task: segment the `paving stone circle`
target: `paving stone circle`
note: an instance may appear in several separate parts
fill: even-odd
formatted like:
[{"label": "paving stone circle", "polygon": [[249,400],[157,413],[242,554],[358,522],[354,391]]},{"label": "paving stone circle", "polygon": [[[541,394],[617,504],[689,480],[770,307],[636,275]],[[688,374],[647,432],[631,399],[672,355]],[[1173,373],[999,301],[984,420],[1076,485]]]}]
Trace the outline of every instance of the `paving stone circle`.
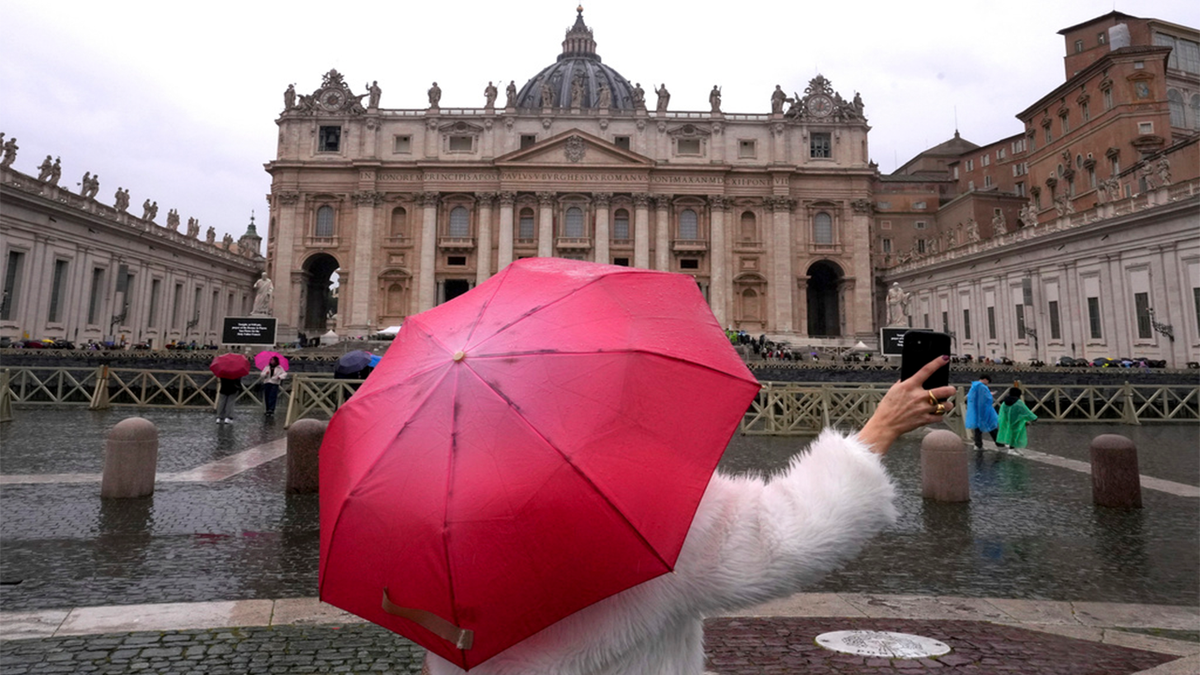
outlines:
[{"label": "paving stone circle", "polygon": [[951,648],[943,642],[920,636],[894,632],[863,630],[826,632],[816,637],[816,642],[826,649],[854,655],[899,658],[925,658],[944,655],[950,652]]}]

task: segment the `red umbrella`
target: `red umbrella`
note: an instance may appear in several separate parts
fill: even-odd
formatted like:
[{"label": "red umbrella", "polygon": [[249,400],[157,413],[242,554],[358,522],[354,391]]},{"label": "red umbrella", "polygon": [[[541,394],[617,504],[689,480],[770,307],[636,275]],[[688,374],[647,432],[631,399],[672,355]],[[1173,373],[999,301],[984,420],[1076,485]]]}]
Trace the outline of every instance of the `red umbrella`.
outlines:
[{"label": "red umbrella", "polygon": [[241,378],[250,373],[250,363],[244,355],[230,352],[216,356],[210,364],[210,371],[219,378]]},{"label": "red umbrella", "polygon": [[278,358],[280,367],[285,371],[289,370],[289,363],[287,358],[278,352],[272,351],[263,351],[256,354],[254,358],[254,368],[260,371],[267,367],[272,357]]},{"label": "red umbrella", "polygon": [[403,635],[467,669],[580,609],[672,569],[704,491],[736,425],[760,386],[730,345],[690,276],[548,258],[518,260],[464,296],[408,319],[373,375],[331,419],[321,450],[321,532],[319,581],[321,599]]}]

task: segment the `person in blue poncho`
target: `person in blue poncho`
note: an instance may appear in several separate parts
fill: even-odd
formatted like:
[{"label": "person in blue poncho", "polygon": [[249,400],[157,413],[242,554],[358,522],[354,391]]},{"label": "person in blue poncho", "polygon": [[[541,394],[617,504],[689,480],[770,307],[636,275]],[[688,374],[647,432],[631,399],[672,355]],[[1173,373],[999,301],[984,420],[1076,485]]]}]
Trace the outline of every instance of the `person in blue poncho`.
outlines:
[{"label": "person in blue poncho", "polygon": [[994,442],[997,442],[998,416],[994,406],[994,397],[989,387],[991,378],[989,374],[981,374],[978,380],[972,383],[967,395],[965,411],[965,425],[967,429],[974,431],[974,445],[977,450],[983,450],[983,432],[989,432]]}]

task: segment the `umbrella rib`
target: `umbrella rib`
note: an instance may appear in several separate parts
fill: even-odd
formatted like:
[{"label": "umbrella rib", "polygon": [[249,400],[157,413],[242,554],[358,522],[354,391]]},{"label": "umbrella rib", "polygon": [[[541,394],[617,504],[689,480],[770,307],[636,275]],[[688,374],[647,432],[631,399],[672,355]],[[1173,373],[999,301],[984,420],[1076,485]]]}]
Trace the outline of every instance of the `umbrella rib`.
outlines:
[{"label": "umbrella rib", "polygon": [[[446,485],[443,515],[442,534],[443,553],[447,574],[447,585],[449,593],[449,601],[451,613],[450,622],[456,626],[461,626],[457,604],[455,585],[455,573],[451,561],[449,535],[449,515],[457,456],[457,441],[458,405],[452,407],[452,418],[450,440],[450,451],[447,458]],[[451,401],[457,401],[458,387],[458,377],[454,382],[454,391],[451,397]],[[460,648],[460,656],[465,667],[466,655]],[[448,376],[453,369],[447,369]]]},{"label": "umbrella rib", "polygon": [[506,403],[515,414],[528,429],[562,457],[563,461],[603,499],[606,504],[623,520],[642,543],[663,565],[668,570],[672,569],[671,565],[661,556],[656,548],[646,539],[642,533],[614,503],[604,491],[585,473],[557,446],[547,438],[521,414],[519,406],[502,392],[494,387],[471,368],[468,363],[468,369],[475,378],[485,387]]},{"label": "umbrella rib", "polygon": [[629,355],[642,355],[660,358],[700,369],[736,380],[746,382],[750,381],[714,367],[679,357],[643,349],[633,348],[626,349],[579,351],[551,351],[529,350],[484,354],[472,354],[471,360],[506,358],[529,356],[545,357],[550,356],[577,356],[622,354]]}]

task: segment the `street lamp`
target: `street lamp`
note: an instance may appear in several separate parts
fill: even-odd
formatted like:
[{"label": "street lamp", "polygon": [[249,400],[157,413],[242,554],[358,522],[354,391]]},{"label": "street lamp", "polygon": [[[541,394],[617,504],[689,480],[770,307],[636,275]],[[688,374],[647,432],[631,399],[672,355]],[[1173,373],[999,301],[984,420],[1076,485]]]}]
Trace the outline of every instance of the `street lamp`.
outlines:
[{"label": "street lamp", "polygon": [[1148,308],[1147,311],[1150,318],[1152,328],[1157,332],[1169,338],[1172,343],[1174,340],[1173,328],[1170,324],[1166,324],[1155,321],[1153,308]]}]

